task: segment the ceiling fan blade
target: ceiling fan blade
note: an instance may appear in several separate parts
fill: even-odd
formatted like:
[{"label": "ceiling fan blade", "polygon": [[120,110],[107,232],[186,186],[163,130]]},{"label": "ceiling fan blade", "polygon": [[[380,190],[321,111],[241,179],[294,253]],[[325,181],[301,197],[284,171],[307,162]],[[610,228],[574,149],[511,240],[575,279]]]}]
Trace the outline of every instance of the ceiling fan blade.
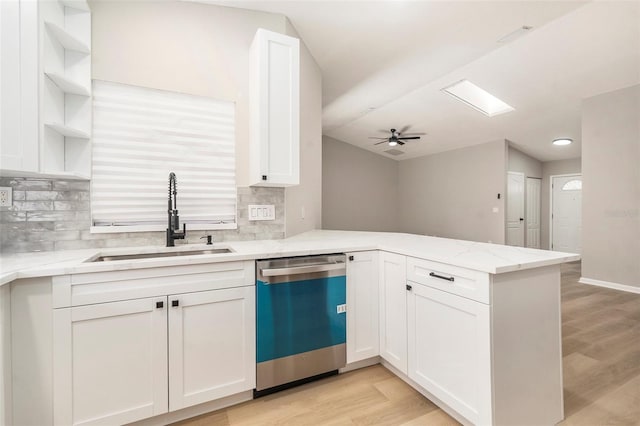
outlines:
[{"label": "ceiling fan blade", "polygon": [[368,139],[386,140],[389,138],[383,137],[369,137]]},{"label": "ceiling fan blade", "polygon": [[388,142],[387,140],[383,140],[383,141],[378,142],[374,144],[374,146],[377,145],[385,143],[389,143]]},{"label": "ceiling fan blade", "polygon": [[411,126],[409,125],[407,125],[405,126],[396,133],[402,134],[411,128]]},{"label": "ceiling fan blade", "polygon": [[400,147],[401,146],[405,144],[405,142],[403,142],[400,140],[398,140],[397,143]]},{"label": "ceiling fan blade", "polygon": [[413,136],[411,137],[401,137],[397,139],[399,140],[411,140],[420,139],[420,136]]},{"label": "ceiling fan blade", "polygon": [[414,132],[410,133],[403,133],[402,136],[410,136],[423,135],[427,135],[427,133],[423,132]]}]

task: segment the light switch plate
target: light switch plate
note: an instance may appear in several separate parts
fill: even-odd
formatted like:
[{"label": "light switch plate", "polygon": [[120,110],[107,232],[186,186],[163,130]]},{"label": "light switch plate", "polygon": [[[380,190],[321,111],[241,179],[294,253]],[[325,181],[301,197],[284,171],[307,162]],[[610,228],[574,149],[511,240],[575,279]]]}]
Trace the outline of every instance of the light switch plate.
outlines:
[{"label": "light switch plate", "polygon": [[0,187],[0,207],[11,207],[12,205],[12,188],[10,187]]},{"label": "light switch plate", "polygon": [[248,217],[249,221],[254,221],[275,220],[275,205],[248,205]]}]

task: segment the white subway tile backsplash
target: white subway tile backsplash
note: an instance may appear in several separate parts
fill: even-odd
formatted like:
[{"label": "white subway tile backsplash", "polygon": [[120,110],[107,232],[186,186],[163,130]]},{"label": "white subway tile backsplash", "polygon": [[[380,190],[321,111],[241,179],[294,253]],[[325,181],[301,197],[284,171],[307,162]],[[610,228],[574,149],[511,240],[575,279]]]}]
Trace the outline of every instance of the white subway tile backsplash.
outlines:
[{"label": "white subway tile backsplash", "polygon": [[[0,251],[3,253],[136,246],[165,244],[165,233],[161,232],[93,234],[89,231],[91,222],[90,213],[90,181],[20,178],[0,178],[0,186],[10,186],[13,190],[13,206],[0,211]],[[211,233],[215,242],[264,239],[284,239],[284,188],[263,188],[243,187],[237,189],[237,214],[238,228],[234,230],[210,231],[187,231],[187,240],[176,241],[176,245],[204,243],[200,237]],[[247,204],[274,204],[276,211],[276,220],[260,223],[248,221]]]}]

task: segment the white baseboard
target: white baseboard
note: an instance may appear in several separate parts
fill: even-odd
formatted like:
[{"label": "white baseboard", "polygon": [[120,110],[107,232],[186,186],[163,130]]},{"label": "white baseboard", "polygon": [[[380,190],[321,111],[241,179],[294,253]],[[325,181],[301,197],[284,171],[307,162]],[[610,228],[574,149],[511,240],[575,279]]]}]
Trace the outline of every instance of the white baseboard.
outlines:
[{"label": "white baseboard", "polygon": [[633,293],[640,294],[640,287],[605,281],[592,279],[590,278],[581,277],[579,280],[580,283],[585,284],[608,288]]}]

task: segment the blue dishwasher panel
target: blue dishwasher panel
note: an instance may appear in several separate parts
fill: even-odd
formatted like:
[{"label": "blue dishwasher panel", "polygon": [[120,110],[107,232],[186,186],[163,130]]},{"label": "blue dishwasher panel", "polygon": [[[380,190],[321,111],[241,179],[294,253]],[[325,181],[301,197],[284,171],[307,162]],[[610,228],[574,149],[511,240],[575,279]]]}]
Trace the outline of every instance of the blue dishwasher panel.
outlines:
[{"label": "blue dishwasher panel", "polygon": [[334,277],[322,278],[271,284],[258,280],[256,288],[257,295],[256,299],[257,359],[258,363],[323,348],[346,343],[346,313],[337,313],[337,307],[346,303],[346,276],[335,276]]}]

